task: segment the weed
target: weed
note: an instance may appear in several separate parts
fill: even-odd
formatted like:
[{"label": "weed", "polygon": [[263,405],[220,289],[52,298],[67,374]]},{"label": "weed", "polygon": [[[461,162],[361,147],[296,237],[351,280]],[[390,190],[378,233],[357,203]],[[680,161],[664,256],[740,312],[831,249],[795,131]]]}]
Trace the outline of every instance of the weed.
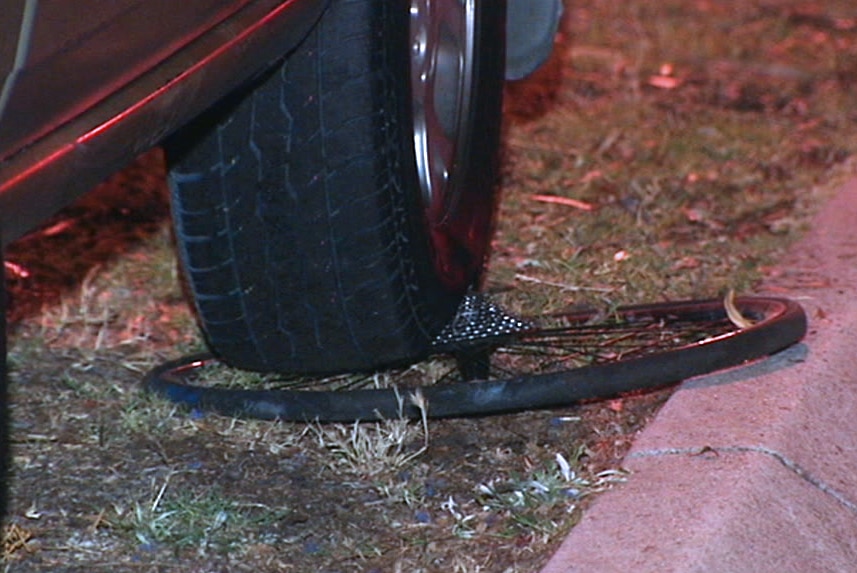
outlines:
[{"label": "weed", "polygon": [[579,446],[573,453],[569,462],[560,452],[555,455],[555,464],[537,469],[525,476],[512,476],[507,479],[500,479],[478,485],[477,500],[485,510],[508,515],[519,528],[545,533],[552,533],[557,527],[557,523],[542,518],[550,508],[561,505],[568,514],[573,513],[578,507],[579,502],[589,495],[601,492],[625,480],[625,472],[620,470],[607,470],[590,476],[582,467],[581,459],[586,453],[585,447]]},{"label": "weed", "polygon": [[[332,469],[370,478],[389,473],[405,466],[425,452],[424,436],[420,440],[418,426],[406,418],[369,423],[356,422],[350,425],[335,424],[329,425],[311,425],[320,446],[332,455],[329,465]],[[423,442],[419,448],[415,450],[410,447],[416,438]]]},{"label": "weed", "polygon": [[456,501],[453,496],[449,496],[445,501],[440,504],[441,510],[449,514],[453,520],[452,533],[457,537],[464,539],[471,539],[477,535],[477,515],[465,513]]}]

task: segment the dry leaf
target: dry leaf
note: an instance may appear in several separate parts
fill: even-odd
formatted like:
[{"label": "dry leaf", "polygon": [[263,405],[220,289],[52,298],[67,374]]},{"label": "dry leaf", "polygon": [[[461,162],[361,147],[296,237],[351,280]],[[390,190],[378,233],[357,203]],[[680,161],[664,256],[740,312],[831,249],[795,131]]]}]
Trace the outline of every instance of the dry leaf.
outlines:
[{"label": "dry leaf", "polygon": [[651,76],[648,80],[648,84],[654,87],[662,89],[675,89],[681,85],[681,81],[677,78],[666,76],[657,75],[655,76]]},{"label": "dry leaf", "polygon": [[724,306],[729,320],[737,327],[741,329],[748,328],[754,324],[753,321],[743,316],[736,306],[734,301],[735,297],[734,289],[729,289],[724,299]]},{"label": "dry leaf", "polygon": [[700,261],[696,257],[690,256],[685,256],[680,259],[673,264],[672,269],[674,270],[695,269],[700,267],[701,265]]}]

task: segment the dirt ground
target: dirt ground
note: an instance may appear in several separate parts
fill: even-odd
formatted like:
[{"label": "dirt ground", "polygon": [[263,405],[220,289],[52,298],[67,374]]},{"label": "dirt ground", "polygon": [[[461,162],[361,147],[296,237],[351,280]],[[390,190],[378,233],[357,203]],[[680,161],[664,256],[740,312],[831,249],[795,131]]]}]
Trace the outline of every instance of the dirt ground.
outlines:
[{"label": "dirt ground", "polygon": [[[328,426],[236,420],[179,408],[140,393],[140,376],[158,362],[203,347],[193,317],[185,302],[171,238],[163,158],[156,149],[6,252],[9,304],[14,457],[11,517],[3,538],[6,571],[115,571],[536,572],[600,491],[634,478],[621,469],[621,460],[635,436],[668,397],[669,390],[559,409],[473,419],[430,421],[427,436],[421,424],[397,420],[376,424]],[[810,212],[832,186],[854,173],[857,10],[849,1],[820,3],[756,0],[735,6],[701,0],[678,2],[583,0],[569,4],[554,58],[534,78],[508,87],[504,199],[486,288],[518,312],[542,312],[591,301],[614,303],[717,296],[730,287],[745,293],[775,264],[777,254],[799,235]]]}]

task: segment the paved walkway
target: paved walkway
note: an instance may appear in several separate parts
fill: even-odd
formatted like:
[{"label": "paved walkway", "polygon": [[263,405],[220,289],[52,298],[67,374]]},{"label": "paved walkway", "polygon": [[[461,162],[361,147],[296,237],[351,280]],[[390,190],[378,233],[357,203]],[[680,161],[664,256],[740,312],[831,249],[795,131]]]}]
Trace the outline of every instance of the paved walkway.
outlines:
[{"label": "paved walkway", "polygon": [[624,465],[633,472],[627,483],[599,497],[541,573],[681,572],[778,573],[857,572],[857,179],[845,186],[820,212],[811,232],[786,258],[764,292],[796,298],[805,308],[809,318],[809,334],[803,343],[761,363],[687,381],[668,401],[654,421],[640,434]]}]

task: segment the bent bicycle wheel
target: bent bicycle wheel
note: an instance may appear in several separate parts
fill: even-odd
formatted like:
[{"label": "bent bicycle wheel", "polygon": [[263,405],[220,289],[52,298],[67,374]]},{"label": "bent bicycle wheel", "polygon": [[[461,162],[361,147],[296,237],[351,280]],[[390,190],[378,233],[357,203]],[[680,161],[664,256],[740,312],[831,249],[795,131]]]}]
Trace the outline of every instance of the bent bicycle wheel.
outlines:
[{"label": "bent bicycle wheel", "polygon": [[300,421],[346,421],[409,417],[446,417],[491,414],[568,405],[583,400],[609,397],[653,387],[659,387],[770,355],[800,341],[808,326],[804,310],[795,302],[781,298],[741,297],[734,302],[743,319],[739,327],[729,316],[722,300],[699,300],[638,305],[605,310],[589,310],[520,319],[510,316],[479,295],[470,295],[447,330],[435,342],[436,359],[398,371],[319,378],[277,376],[254,380],[250,389],[245,378],[218,367],[212,355],[200,354],[169,362],[151,371],[144,380],[147,389],[183,405],[233,416]]}]

